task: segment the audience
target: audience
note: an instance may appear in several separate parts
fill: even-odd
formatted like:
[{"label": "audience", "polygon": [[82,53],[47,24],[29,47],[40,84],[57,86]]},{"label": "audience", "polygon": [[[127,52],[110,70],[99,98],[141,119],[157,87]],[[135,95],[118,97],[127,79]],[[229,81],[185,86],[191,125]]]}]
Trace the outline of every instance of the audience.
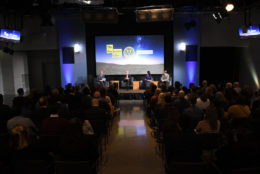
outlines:
[{"label": "audience", "polygon": [[[203,81],[202,87],[191,84],[189,89],[182,87],[179,82],[175,82],[175,88],[170,86],[168,90],[157,89],[156,91],[150,90],[147,96],[151,96],[146,108],[152,127],[159,136],[155,136],[158,142],[163,142],[165,146],[164,153],[166,157],[166,164],[170,165],[171,161],[180,162],[195,162],[204,161],[214,163],[216,169],[224,173],[228,173],[235,169],[251,167],[257,167],[260,163],[260,143],[259,138],[260,128],[260,110],[259,93],[257,93],[253,99],[253,95],[252,89],[248,86],[241,88],[238,81],[233,83],[227,82],[224,89],[220,82],[217,87],[211,84],[209,86],[207,81]],[[153,111],[151,115],[150,110]],[[250,104],[252,103],[252,109]]]},{"label": "audience", "polygon": [[[171,161],[188,162],[199,162],[204,160],[202,157],[205,150],[205,145],[201,141],[200,136],[208,135],[221,135],[219,141],[211,147],[214,158],[210,158],[223,171],[227,173],[232,170],[241,167],[245,167],[258,166],[260,159],[259,137],[260,129],[260,110],[259,93],[256,93],[254,99],[252,89],[248,86],[240,87],[239,82],[213,85],[204,80],[201,87],[194,84],[190,84],[190,90],[182,86],[180,82],[176,81],[174,86],[157,88],[152,82],[144,94],[144,99],[147,113],[153,124],[154,131],[158,131],[156,138],[165,145],[166,164]],[[108,88],[99,86],[75,86],[68,84],[65,89],[61,88],[56,88],[52,89],[48,88],[42,93],[33,89],[28,96],[24,96],[24,92],[21,88],[17,90],[18,96],[13,99],[13,104],[12,108],[3,104],[3,97],[0,93],[0,128],[1,134],[5,133],[0,140],[1,144],[0,159],[18,160],[32,159],[39,160],[45,160],[49,162],[53,160],[48,154],[50,151],[54,157],[60,160],[76,161],[89,160],[94,165],[98,159],[100,154],[99,148],[103,141],[100,140],[108,128],[107,120],[111,121],[114,115],[117,106],[118,94],[116,89],[112,86]],[[55,152],[45,148],[43,137],[54,135],[59,137],[57,146],[60,150]],[[157,125],[158,129],[154,129]]]}]

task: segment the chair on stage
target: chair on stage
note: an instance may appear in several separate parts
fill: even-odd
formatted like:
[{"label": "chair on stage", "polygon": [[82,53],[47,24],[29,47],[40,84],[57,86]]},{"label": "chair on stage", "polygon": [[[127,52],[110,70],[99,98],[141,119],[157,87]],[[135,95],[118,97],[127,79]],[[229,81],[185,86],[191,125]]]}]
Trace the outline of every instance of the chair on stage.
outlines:
[{"label": "chair on stage", "polygon": [[121,82],[121,88],[132,89],[133,85],[134,77],[132,77],[128,80],[123,79]]}]

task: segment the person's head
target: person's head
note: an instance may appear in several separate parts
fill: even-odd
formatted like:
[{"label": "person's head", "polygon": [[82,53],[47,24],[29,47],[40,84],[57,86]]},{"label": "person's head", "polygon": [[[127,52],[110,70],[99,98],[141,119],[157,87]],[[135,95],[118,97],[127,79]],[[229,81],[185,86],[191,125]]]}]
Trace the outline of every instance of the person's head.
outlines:
[{"label": "person's head", "polygon": [[0,104],[3,104],[3,96],[4,95],[0,94]]},{"label": "person's head", "polygon": [[151,75],[150,71],[147,71],[147,75],[150,76]]},{"label": "person's head", "polygon": [[167,103],[171,103],[172,101],[172,99],[171,94],[166,94],[165,97],[165,102]]},{"label": "person's head", "polygon": [[155,91],[154,95],[158,97],[161,92],[161,89],[157,88]]},{"label": "person's head", "polygon": [[239,86],[239,82],[234,82],[233,85],[234,88],[238,88]]},{"label": "person's head", "polygon": [[17,92],[19,96],[23,96],[24,95],[24,91],[23,88],[19,88],[17,91]]},{"label": "person's head", "polygon": [[85,86],[82,91],[84,95],[90,95],[91,93],[90,88],[87,86]]},{"label": "person's head", "polygon": [[165,70],[164,69],[163,74],[167,74],[167,70]]},{"label": "person's head", "polygon": [[180,99],[181,98],[184,98],[185,94],[186,93],[182,90],[180,90],[178,95]]},{"label": "person's head", "polygon": [[194,106],[195,104],[196,106],[197,101],[197,97],[194,95],[190,95],[189,100],[190,105]]},{"label": "person's head", "polygon": [[74,117],[70,119],[68,123],[69,123],[66,128],[65,131],[64,136],[65,138],[70,140],[71,141],[76,141],[81,137],[82,133],[82,128],[80,119],[76,117]]},{"label": "person's head", "polygon": [[231,82],[227,82],[226,85],[226,87],[227,89],[232,88],[232,83]]},{"label": "person's head", "polygon": [[22,125],[18,125],[20,124],[16,125],[11,129],[11,133],[10,144],[13,149],[17,150],[21,150],[29,146],[30,142],[30,137],[27,129]]},{"label": "person's head", "polygon": [[53,96],[58,96],[59,94],[59,90],[56,88],[54,88],[51,93],[52,93]]},{"label": "person's head", "polygon": [[60,105],[56,103],[55,103],[51,105],[50,108],[50,114],[58,114],[60,107]]},{"label": "person's head", "polygon": [[91,105],[93,106],[97,106],[98,108],[99,104],[99,103],[101,95],[99,91],[95,91],[93,95],[93,97],[91,101]]},{"label": "person's head", "polygon": [[205,114],[205,120],[208,120],[209,122],[210,127],[212,130],[216,130],[217,128],[218,115],[216,109],[212,107],[213,108],[207,108]]},{"label": "person's head", "polygon": [[162,84],[161,88],[162,92],[167,92],[167,90],[168,90],[166,85],[164,84]]},{"label": "person's head", "polygon": [[125,74],[128,75],[129,73],[128,69],[126,72],[125,70]]},{"label": "person's head", "polygon": [[175,81],[175,87],[178,91],[181,87],[181,83],[179,81]]},{"label": "person's head", "polygon": [[203,80],[202,82],[202,86],[205,87],[207,87],[208,83],[207,80]]},{"label": "person's head", "polygon": [[41,106],[47,106],[48,104],[47,100],[43,97],[40,97],[38,101],[40,107]]},{"label": "person's head", "polygon": [[104,87],[100,89],[100,96],[103,98],[105,98],[107,94],[107,88],[104,88]]},{"label": "person's head", "polygon": [[222,108],[225,104],[225,97],[223,93],[219,91],[217,93],[216,91],[214,103],[216,107],[217,105],[217,107],[222,106]]},{"label": "person's head", "polygon": [[100,71],[99,75],[100,74],[101,77],[103,75],[103,71]]},{"label": "person's head", "polygon": [[95,91],[93,95],[93,98],[99,99],[101,96],[100,92],[99,91]]}]

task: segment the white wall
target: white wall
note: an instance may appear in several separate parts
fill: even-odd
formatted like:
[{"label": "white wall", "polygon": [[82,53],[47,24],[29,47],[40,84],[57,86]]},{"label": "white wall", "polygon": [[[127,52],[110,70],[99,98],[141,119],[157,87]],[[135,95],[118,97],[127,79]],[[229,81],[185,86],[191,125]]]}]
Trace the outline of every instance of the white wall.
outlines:
[{"label": "white wall", "polygon": [[[61,74],[61,78],[63,88],[67,83],[77,84],[82,83],[87,83],[87,65],[86,50],[86,46],[85,25],[80,16],[76,17],[70,18],[60,18],[58,22],[59,28],[59,42],[60,56]],[[80,53],[75,54],[75,63],[73,64],[63,64],[62,57],[63,57],[62,52],[62,47],[73,47],[75,43],[76,43],[80,44],[81,48],[81,49]]]},{"label": "white wall", "polygon": [[[176,15],[174,21],[174,62],[173,66],[174,74],[174,82],[177,81],[181,82],[183,86],[188,86],[191,81],[189,81],[189,77],[192,72],[191,73],[192,68],[196,68],[194,70],[194,79],[193,84],[194,82],[197,86],[199,83],[199,63],[200,59],[199,57],[200,39],[199,35],[200,29],[200,23],[199,18],[195,16],[193,17],[186,15]],[[185,61],[186,56],[186,52],[184,50],[184,52],[179,50],[179,45],[181,42],[185,42],[187,46],[188,45],[197,45],[198,47],[198,60],[197,62],[193,62],[195,66],[189,67],[188,65],[189,63]],[[196,21],[196,26],[191,28],[192,29],[188,30],[184,27],[184,23],[186,22],[190,22],[192,20]]]},{"label": "white wall", "polygon": [[26,94],[27,93],[29,92],[29,87],[28,72],[27,55],[25,52],[15,52],[12,59],[13,59],[13,65],[14,81],[14,85],[15,91],[20,88],[23,88]]},{"label": "white wall", "polygon": [[[21,31],[21,42],[13,44],[14,43],[0,43],[2,48],[7,46],[15,50],[14,54],[12,55],[7,54],[0,51],[0,92],[5,95],[5,99],[7,96],[7,103],[10,104],[10,97],[16,95],[16,90],[19,88],[24,88],[25,92],[29,92],[29,85],[28,62],[28,58],[27,51],[38,50],[53,50],[58,49],[57,38],[57,30],[56,25],[48,27],[41,27],[41,21],[39,16],[24,16],[23,21],[23,27]],[[3,25],[3,24],[0,20],[0,24]]]}]

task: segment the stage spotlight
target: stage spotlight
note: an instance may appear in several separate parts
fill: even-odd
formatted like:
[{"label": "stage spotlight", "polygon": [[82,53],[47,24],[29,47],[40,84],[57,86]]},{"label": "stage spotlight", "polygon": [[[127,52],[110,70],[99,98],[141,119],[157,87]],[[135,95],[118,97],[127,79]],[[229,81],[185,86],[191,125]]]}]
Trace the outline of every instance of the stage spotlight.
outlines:
[{"label": "stage spotlight", "polygon": [[81,48],[80,44],[76,43],[75,45],[74,43],[74,51],[75,53],[79,53],[81,50]]},{"label": "stage spotlight", "polygon": [[230,3],[227,3],[227,6],[226,4],[225,8],[227,12],[231,12],[234,8],[234,4]]},{"label": "stage spotlight", "polygon": [[212,14],[213,17],[216,22],[219,23],[229,15],[228,12],[223,9],[223,10],[215,12]]},{"label": "stage spotlight", "polygon": [[181,51],[185,51],[186,49],[186,43],[185,42],[181,42],[178,47],[179,47],[180,52]]}]

